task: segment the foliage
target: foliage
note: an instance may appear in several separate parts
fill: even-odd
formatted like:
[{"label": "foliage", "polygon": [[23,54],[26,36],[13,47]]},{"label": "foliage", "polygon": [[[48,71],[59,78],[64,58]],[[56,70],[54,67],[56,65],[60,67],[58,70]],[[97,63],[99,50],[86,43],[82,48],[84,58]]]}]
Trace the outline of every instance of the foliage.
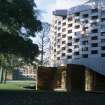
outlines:
[{"label": "foliage", "polygon": [[[42,27],[40,20],[38,20],[37,16],[37,12],[36,5],[34,1],[35,0],[0,0],[0,70],[1,72],[0,77],[2,82],[3,72],[8,70],[9,69],[15,67],[18,63],[19,65],[18,58],[24,58],[27,62],[34,61],[35,57],[38,55],[39,51],[38,45],[33,43],[31,39],[28,38],[31,36],[35,36],[35,33],[41,31]],[[7,69],[7,70],[3,70],[3,69]]]},{"label": "foliage", "polygon": [[[41,26],[41,22],[37,19],[37,13],[36,6],[34,2],[34,0],[0,0],[0,28],[3,29],[3,30],[13,34],[14,32],[15,34],[18,33],[22,35],[31,36],[35,36],[35,32],[39,32],[42,28]],[[22,30],[23,26],[25,30],[25,34]]]},{"label": "foliage", "polygon": [[35,56],[37,56],[39,52],[38,47],[38,45],[32,43],[32,42],[29,38],[29,36],[35,36],[35,32],[39,32],[42,28],[40,20],[38,20],[37,15],[36,5],[34,1],[35,0],[0,0],[0,53],[11,53],[24,57],[29,59],[27,60],[33,60]]},{"label": "foliage", "polygon": [[23,37],[16,35],[18,36],[14,35],[14,36],[6,32],[4,32],[0,31],[0,53],[4,53],[13,54],[26,58],[31,60],[35,58],[34,57],[38,55],[39,51],[38,52],[38,47],[35,43],[34,45],[30,39],[28,39],[26,40],[22,38]]}]

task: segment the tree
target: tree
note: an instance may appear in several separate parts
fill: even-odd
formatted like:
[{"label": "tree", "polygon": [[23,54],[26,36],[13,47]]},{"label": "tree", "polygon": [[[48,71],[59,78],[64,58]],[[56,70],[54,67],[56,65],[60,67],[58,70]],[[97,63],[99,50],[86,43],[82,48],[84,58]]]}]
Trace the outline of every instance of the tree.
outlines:
[{"label": "tree", "polygon": [[[0,0],[0,33],[0,52],[2,53],[6,52],[7,53],[19,54],[17,55],[23,56],[29,58],[33,58],[39,53],[37,45],[32,43],[32,42],[29,38],[29,36],[35,36],[35,32],[39,32],[42,28],[40,20],[38,20],[37,15],[36,4],[35,6],[34,0]],[[23,30],[24,28],[24,32]]]},{"label": "tree", "polygon": [[23,60],[23,59],[16,56],[17,55],[11,54],[0,54],[0,68],[1,66],[0,70],[1,68],[0,77],[0,83],[4,83],[2,82],[6,83],[7,75],[8,72],[11,72],[11,74],[13,70],[17,67],[22,65],[23,63],[22,64]]},{"label": "tree", "polygon": [[[36,5],[34,1],[35,0],[0,0],[0,28],[3,30],[13,34],[13,33],[17,34],[17,33],[26,37],[31,36],[35,36],[35,32],[39,32],[42,29],[40,20],[38,20],[37,16],[37,12]],[[22,31],[23,27],[25,31],[25,32]]]},{"label": "tree", "polygon": [[39,51],[38,45],[34,44],[33,43],[31,39],[27,39],[27,40],[24,39],[20,36],[15,36],[14,34],[14,36],[6,32],[4,32],[0,31],[0,53],[4,53],[13,54],[23,57],[27,59],[34,60],[34,57],[38,55]]},{"label": "tree", "polygon": [[[13,54],[17,56],[18,57],[24,57],[28,62],[33,61],[38,54],[39,52],[38,46],[37,44],[33,44],[32,40],[29,39],[30,36],[35,36],[35,33],[41,31],[42,27],[40,20],[38,20],[37,16],[37,12],[36,5],[34,1],[35,0],[0,0],[0,55],[2,56],[0,56],[1,78],[3,73],[2,71],[3,69],[4,68],[9,66],[6,66],[10,64],[7,58],[9,57],[4,57],[4,55],[9,55]],[[2,82],[2,77],[1,80]]]},{"label": "tree", "polygon": [[38,20],[37,15],[36,4],[35,6],[34,0],[0,0],[0,32],[0,43],[1,47],[0,49],[1,53],[5,48],[5,51],[15,53],[21,53],[19,54],[24,56],[30,57],[30,56],[32,57],[33,55],[36,56],[38,52],[38,47],[37,45],[32,43],[32,42],[29,38],[29,36],[35,36],[35,32],[39,32],[42,28],[42,26],[40,20]]},{"label": "tree", "polygon": [[[3,81],[3,74],[4,72],[6,76],[7,72],[8,69],[10,72],[10,68],[12,70],[14,66],[15,65],[18,63],[14,62],[15,63],[11,65],[11,60],[18,58],[17,59],[20,57],[24,57],[24,59],[28,62],[32,62],[34,61],[36,56],[37,56],[39,52],[38,47],[37,45],[32,43],[32,40],[29,39],[25,40],[21,37],[19,36],[11,36],[13,35],[6,33],[8,32],[3,32],[0,36],[0,44],[1,42],[0,46],[0,50],[1,58],[0,56],[1,64],[0,63],[1,71],[1,84]],[[15,54],[15,56],[10,56],[13,54]],[[11,42],[12,40],[12,44]]]},{"label": "tree", "polygon": [[15,71],[13,70],[17,70],[16,69],[21,67],[25,65],[26,63],[28,66],[29,62],[28,62],[23,58],[19,56],[12,54],[0,54],[0,65],[1,69],[0,76],[0,83],[6,83],[8,73],[13,74],[11,73]]},{"label": "tree", "polygon": [[48,60],[48,55],[47,57],[49,50],[49,38],[50,24],[48,23],[42,23],[42,27],[43,27],[42,31],[39,33],[38,38],[39,42],[38,43],[40,51],[41,59],[41,65],[44,65]]}]

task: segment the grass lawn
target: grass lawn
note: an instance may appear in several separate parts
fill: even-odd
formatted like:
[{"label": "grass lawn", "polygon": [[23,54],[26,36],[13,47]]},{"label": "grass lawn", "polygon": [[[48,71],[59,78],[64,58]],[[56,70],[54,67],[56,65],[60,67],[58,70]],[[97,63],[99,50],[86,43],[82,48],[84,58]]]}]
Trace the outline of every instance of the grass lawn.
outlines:
[{"label": "grass lawn", "polygon": [[25,88],[24,87],[30,86],[34,86],[35,84],[35,82],[33,81],[10,81],[12,82],[8,82],[5,84],[0,84],[0,90],[28,90]]}]

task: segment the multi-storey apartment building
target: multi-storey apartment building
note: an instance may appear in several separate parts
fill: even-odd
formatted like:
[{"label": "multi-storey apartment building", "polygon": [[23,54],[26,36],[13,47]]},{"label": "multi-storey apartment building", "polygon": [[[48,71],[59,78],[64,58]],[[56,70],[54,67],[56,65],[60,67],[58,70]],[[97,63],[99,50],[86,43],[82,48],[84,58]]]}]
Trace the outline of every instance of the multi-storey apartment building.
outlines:
[{"label": "multi-storey apartment building", "polygon": [[105,75],[105,69],[104,71],[105,65],[105,0],[89,0],[89,2],[82,5],[77,6],[66,10],[56,10],[53,12],[53,16],[51,32],[50,38],[51,40],[51,58],[50,60],[51,66],[60,66],[70,64],[77,64],[82,65],[91,69],[97,72]]},{"label": "multi-storey apartment building", "polygon": [[18,69],[14,71],[13,74],[13,79],[16,80],[23,80],[21,79],[30,80],[28,79],[33,80],[37,79],[36,78],[36,69],[31,65],[25,65],[19,68],[16,68]]}]

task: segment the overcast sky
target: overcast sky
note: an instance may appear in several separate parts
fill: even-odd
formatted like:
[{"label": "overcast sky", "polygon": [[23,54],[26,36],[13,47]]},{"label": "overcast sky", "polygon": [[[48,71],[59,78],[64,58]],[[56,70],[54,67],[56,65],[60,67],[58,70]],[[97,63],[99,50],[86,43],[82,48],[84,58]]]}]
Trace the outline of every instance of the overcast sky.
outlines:
[{"label": "overcast sky", "polygon": [[51,15],[53,10],[58,9],[64,9],[72,7],[76,5],[78,5],[84,2],[84,1],[88,1],[86,0],[35,0],[35,1],[37,5],[38,9],[40,9],[42,11],[41,15],[42,13],[41,18],[42,20],[50,23],[51,21]]}]

